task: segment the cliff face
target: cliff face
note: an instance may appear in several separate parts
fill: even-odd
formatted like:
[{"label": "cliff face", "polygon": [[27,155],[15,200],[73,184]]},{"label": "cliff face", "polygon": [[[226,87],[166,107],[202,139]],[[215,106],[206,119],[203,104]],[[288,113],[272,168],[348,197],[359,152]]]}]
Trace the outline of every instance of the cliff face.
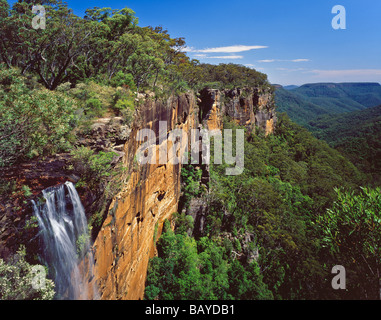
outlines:
[{"label": "cliff face", "polygon": [[135,154],[142,142],[137,142],[136,139],[139,129],[151,129],[159,137],[159,121],[167,121],[169,131],[176,129],[183,129],[186,133],[192,128],[197,128],[198,124],[197,118],[198,108],[193,95],[186,94],[179,97],[169,99],[166,104],[152,101],[147,101],[139,107],[139,111],[129,139],[125,146],[125,165],[132,169],[127,183],[124,188],[114,200],[107,218],[94,244],[95,252],[95,272],[99,285],[102,299],[138,299],[143,297],[145,280],[149,258],[155,254],[154,237],[155,232],[160,235],[163,223],[177,211],[178,200],[180,196],[180,165],[164,164],[149,164],[140,166],[136,160]]},{"label": "cliff face", "polygon": [[245,89],[224,90],[222,91],[210,89],[205,89],[199,94],[202,102],[200,105],[203,119],[203,124],[212,130],[222,128],[222,116],[227,115],[238,124],[242,126],[246,126],[251,132],[257,127],[265,131],[266,135],[271,134],[273,131],[276,119],[273,94],[268,90],[257,88],[243,88]]},{"label": "cliff face", "polygon": [[[168,132],[174,129],[182,129],[185,134],[189,134],[190,130],[202,127],[210,129],[222,129],[223,116],[228,115],[238,123],[253,129],[256,124],[261,127],[268,133],[273,132],[275,117],[274,105],[272,95],[268,92],[261,92],[257,89],[246,89],[244,98],[241,91],[232,91],[204,90],[197,101],[193,94],[184,94],[178,97],[172,97],[165,103],[149,100],[140,106],[132,131],[124,148],[125,155],[124,163],[129,170],[129,177],[123,189],[115,198],[110,207],[109,213],[94,243],[95,277],[91,280],[97,282],[102,299],[125,299],[129,300],[142,299],[144,294],[146,276],[149,259],[155,255],[155,246],[154,239],[158,239],[161,233],[164,221],[171,218],[174,213],[178,211],[178,207],[181,190],[181,164],[154,164],[140,165],[136,160],[136,153],[139,147],[144,142],[137,142],[137,134],[140,129],[151,129],[159,138],[159,121],[168,121]],[[169,149],[173,143],[167,140],[161,143],[167,145]],[[185,151],[186,142],[182,142],[180,148]],[[159,142],[155,151],[159,155]]]}]

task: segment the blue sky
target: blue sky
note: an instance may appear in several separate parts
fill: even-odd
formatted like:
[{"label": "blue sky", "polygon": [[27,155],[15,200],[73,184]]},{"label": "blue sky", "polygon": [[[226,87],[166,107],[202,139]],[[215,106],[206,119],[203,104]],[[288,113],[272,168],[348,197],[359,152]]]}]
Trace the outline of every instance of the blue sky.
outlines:
[{"label": "blue sky", "polygon": [[[82,16],[87,8],[93,7],[132,8],[136,13],[140,26],[162,26],[167,29],[172,37],[186,37],[188,56],[207,63],[236,63],[249,66],[268,74],[270,82],[285,85],[315,82],[341,82],[364,81],[381,82],[381,0],[237,0],[233,1],[221,0],[194,0],[190,1],[174,0],[85,0],[79,1],[67,0],[69,7],[73,8],[75,13]],[[343,5],[346,10],[346,30],[333,30],[331,23],[335,15],[331,12],[334,5]]]}]

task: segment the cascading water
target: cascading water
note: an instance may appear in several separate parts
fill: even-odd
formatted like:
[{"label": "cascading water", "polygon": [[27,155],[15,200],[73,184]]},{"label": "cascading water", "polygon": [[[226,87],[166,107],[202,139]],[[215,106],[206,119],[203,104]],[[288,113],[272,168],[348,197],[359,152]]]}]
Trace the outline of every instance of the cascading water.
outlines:
[{"label": "cascading water", "polygon": [[91,249],[88,227],[84,209],[74,185],[70,181],[60,186],[44,190],[43,195],[45,200],[44,204],[38,206],[33,201],[34,213],[37,218],[44,245],[44,250],[43,259],[53,276],[56,287],[57,299],[79,300],[98,299],[97,291],[94,285],[90,286],[89,281],[93,276],[94,261]]}]

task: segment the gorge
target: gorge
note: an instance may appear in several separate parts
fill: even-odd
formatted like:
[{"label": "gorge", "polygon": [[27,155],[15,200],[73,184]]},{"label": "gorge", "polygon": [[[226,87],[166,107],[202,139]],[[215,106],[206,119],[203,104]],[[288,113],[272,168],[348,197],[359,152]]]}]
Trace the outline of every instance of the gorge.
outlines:
[{"label": "gorge", "polygon": [[[127,167],[132,169],[127,183],[113,201],[108,215],[94,243],[95,273],[94,281],[98,282],[102,299],[143,299],[146,275],[149,258],[155,255],[155,245],[154,240],[159,238],[165,220],[170,220],[173,214],[178,211],[181,187],[180,173],[182,164],[155,164],[140,166],[134,165],[134,158],[140,144],[136,141],[136,134],[140,128],[149,128],[159,135],[159,121],[168,121],[168,130],[181,129],[188,133],[192,129],[203,127],[210,129],[222,128],[223,116],[228,115],[238,123],[242,125],[246,125],[252,129],[256,126],[260,127],[268,134],[274,130],[274,124],[276,120],[273,100],[270,92],[256,88],[244,89],[247,94],[244,98],[239,91],[233,91],[221,92],[217,90],[205,90],[197,101],[195,96],[191,93],[171,98],[165,103],[147,100],[140,108],[129,139],[124,148],[125,156],[123,160]],[[231,96],[223,102],[221,96]],[[180,147],[185,150],[186,145]],[[157,145],[157,152],[161,148]],[[169,141],[168,147],[172,146]]]}]

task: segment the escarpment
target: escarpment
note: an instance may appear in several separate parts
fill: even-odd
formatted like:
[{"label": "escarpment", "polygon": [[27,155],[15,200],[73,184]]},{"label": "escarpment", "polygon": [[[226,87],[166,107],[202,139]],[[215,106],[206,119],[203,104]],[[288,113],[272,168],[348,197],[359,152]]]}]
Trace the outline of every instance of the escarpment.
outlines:
[{"label": "escarpment", "polygon": [[200,97],[201,101],[200,106],[201,110],[200,114],[202,117],[203,124],[211,130],[216,129],[220,129],[222,125],[223,116],[228,116],[241,126],[245,126],[252,132],[256,127],[264,130],[266,134],[272,134],[276,119],[273,94],[271,92],[270,88],[265,89],[259,88],[242,88],[244,89],[225,90],[205,89],[200,92]]},{"label": "escarpment", "polygon": [[[137,138],[140,129],[151,129],[157,137],[154,153],[159,158],[160,146],[166,145],[169,150],[174,143],[166,139],[158,139],[164,135],[160,130],[160,121],[167,122],[167,134],[174,129],[181,129],[183,133],[190,135],[190,129],[205,128],[210,130],[222,129],[224,116],[228,116],[239,124],[246,126],[252,131],[256,127],[262,128],[268,134],[273,132],[276,119],[272,92],[251,87],[250,89],[223,91],[207,89],[200,92],[198,99],[192,92],[169,98],[165,103],[148,99],[138,107],[137,115],[127,142],[124,148],[124,163],[128,170],[123,188],[111,203],[108,215],[94,243],[95,276],[92,280],[98,284],[101,299],[123,299],[132,300],[143,299],[146,275],[149,259],[155,255],[155,239],[159,238],[165,220],[170,219],[178,209],[181,192],[181,164],[172,164],[170,160],[164,164],[139,164],[136,154],[143,141],[139,142]],[[187,146],[187,139],[181,139],[180,150],[184,151]]]}]

